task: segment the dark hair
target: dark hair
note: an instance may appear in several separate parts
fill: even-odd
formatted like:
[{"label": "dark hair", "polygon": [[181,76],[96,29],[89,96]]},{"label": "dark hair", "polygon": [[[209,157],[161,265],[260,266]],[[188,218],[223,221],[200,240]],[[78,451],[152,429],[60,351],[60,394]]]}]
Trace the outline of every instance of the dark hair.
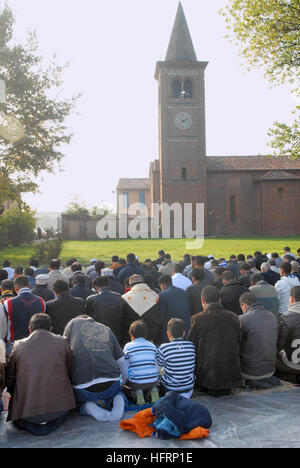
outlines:
[{"label": "dark hair", "polygon": [[164,259],[170,261],[171,259],[171,255],[169,254],[165,254],[164,257]]},{"label": "dark hair", "polygon": [[204,257],[202,256],[195,256],[194,261],[195,264],[203,266],[205,262],[204,259]]},{"label": "dark hair", "polygon": [[241,304],[243,303],[247,305],[248,307],[256,303],[257,301],[255,295],[251,292],[246,292],[242,294],[239,299],[239,303]]},{"label": "dark hair", "polygon": [[237,258],[239,260],[237,261],[241,261],[245,262],[245,255],[241,254],[239,254]]},{"label": "dark hair", "polygon": [[279,257],[278,253],[276,252],[275,252],[271,254],[271,257],[275,259]]},{"label": "dark hair", "polygon": [[0,270],[0,283],[4,280],[8,279],[8,272],[5,270]]},{"label": "dark hair", "polygon": [[295,258],[291,255],[287,254],[283,257],[290,262],[295,260]]},{"label": "dark hair", "polygon": [[73,272],[82,271],[82,265],[78,262],[74,262],[71,266],[71,271]]},{"label": "dark hair", "polygon": [[15,274],[18,275],[23,275],[24,271],[24,268],[21,266],[17,266],[15,269]]},{"label": "dark hair", "polygon": [[250,265],[248,264],[250,263],[244,263],[240,266],[240,270],[250,271],[251,269]]},{"label": "dark hair", "polygon": [[249,260],[247,263],[249,264],[251,270],[251,268],[256,268],[255,262],[253,260]]},{"label": "dark hair", "polygon": [[99,260],[95,263],[95,271],[99,273],[101,273],[101,271],[104,267],[105,269],[105,263],[103,261]]},{"label": "dark hair", "polygon": [[183,264],[178,263],[174,265],[174,269],[175,273],[183,273],[184,269],[185,268]]},{"label": "dark hair", "polygon": [[119,256],[115,255],[113,256],[112,257],[112,263],[116,263],[119,262]]},{"label": "dark hair", "polygon": [[290,247],[287,246],[286,248],[285,246],[283,250],[286,251],[290,252],[291,251]]},{"label": "dark hair", "polygon": [[53,269],[59,270],[59,269],[61,265],[61,261],[58,259],[55,259],[51,260],[50,264],[50,268]]},{"label": "dark hair", "polygon": [[86,285],[85,284],[86,279],[84,274],[79,274],[81,273],[74,275],[74,278],[73,276],[72,281],[73,285],[77,285],[77,284],[82,286]]},{"label": "dark hair", "polygon": [[257,251],[255,252],[254,253],[254,258],[258,256],[262,256],[262,252],[261,251]]},{"label": "dark hair", "polygon": [[120,258],[122,259],[119,259],[119,264],[122,265],[126,265],[126,260],[124,258]]},{"label": "dark hair", "polygon": [[222,280],[225,279],[227,281],[232,281],[236,278],[235,277],[232,271],[228,270],[230,271],[226,271],[222,273]]},{"label": "dark hair", "polygon": [[150,288],[152,287],[154,283],[153,278],[151,274],[145,274],[143,278],[143,282],[149,286]]},{"label": "dark hair", "polygon": [[174,318],[170,319],[167,325],[167,329],[174,339],[183,338],[185,333],[185,328],[183,320],[178,318]]},{"label": "dark hair", "polygon": [[57,293],[67,292],[69,290],[69,286],[67,282],[63,280],[58,280],[54,283],[53,288],[54,292]]},{"label": "dark hair", "polygon": [[163,284],[167,286],[173,285],[172,284],[172,279],[170,275],[164,274],[162,275],[158,278],[158,280],[159,284]]},{"label": "dark hair", "polygon": [[233,260],[237,258],[236,255],[232,254],[231,256],[230,254],[230,260]]},{"label": "dark hair", "polygon": [[220,297],[220,293],[218,288],[217,287],[212,285],[208,285],[203,288],[201,292],[201,298],[203,298],[207,304],[220,302],[219,301]]},{"label": "dark hair", "polygon": [[291,288],[290,292],[290,296],[294,298],[297,301],[295,302],[300,302],[300,286],[295,286]]},{"label": "dark hair", "polygon": [[129,253],[126,258],[128,264],[129,263],[134,263],[136,262],[136,258],[135,254],[131,253]]},{"label": "dark hair", "polygon": [[37,268],[39,267],[39,261],[37,259],[33,258],[31,260],[30,258],[29,265],[34,267]]},{"label": "dark hair", "polygon": [[218,266],[219,264],[218,260],[213,259],[212,261],[211,259],[211,266]]},{"label": "dark hair", "polygon": [[253,274],[250,279],[250,281],[251,285],[255,285],[259,282],[264,280],[264,278],[262,274]]},{"label": "dark hair", "polygon": [[192,271],[191,276],[197,281],[203,281],[205,277],[203,269],[195,268]]},{"label": "dark hair", "polygon": [[4,260],[2,264],[3,268],[11,267],[10,266],[10,261],[8,260]]},{"label": "dark hair", "polygon": [[77,259],[73,258],[71,258],[66,261],[66,265],[67,267],[71,267],[72,264],[77,262]]},{"label": "dark hair", "polygon": [[6,290],[13,291],[14,289],[14,282],[12,280],[4,279],[1,283],[1,288],[4,292]]},{"label": "dark hair", "polygon": [[147,339],[148,333],[148,328],[146,324],[143,320],[139,320],[134,322],[130,325],[129,331],[129,335],[135,336],[133,337],[135,338],[142,338]]},{"label": "dark hair", "polygon": [[30,277],[34,277],[35,275],[34,270],[32,268],[29,268],[25,269],[25,275]]},{"label": "dark hair", "polygon": [[40,314],[36,314],[30,319],[29,326],[32,331],[39,330],[41,329],[44,330],[50,331],[52,327],[52,321],[49,315],[42,313],[38,313]]},{"label": "dark hair", "polygon": [[162,256],[161,257],[165,255],[165,251],[164,250],[160,250],[158,253],[158,255]]},{"label": "dark hair", "polygon": [[226,270],[225,268],[220,266],[221,267],[217,267],[214,272],[215,272],[215,275],[219,275],[221,276]]},{"label": "dark hair", "polygon": [[282,262],[281,264],[280,262],[279,269],[280,269],[286,274],[290,275],[291,274],[292,268],[291,264],[288,262]]},{"label": "dark hair", "polygon": [[97,276],[93,281],[93,286],[94,288],[98,287],[100,288],[105,287],[109,287],[110,281],[108,276]]},{"label": "dark hair", "polygon": [[29,287],[29,281],[27,276],[26,276],[21,275],[16,278],[14,283],[15,285],[16,286],[20,288]]}]

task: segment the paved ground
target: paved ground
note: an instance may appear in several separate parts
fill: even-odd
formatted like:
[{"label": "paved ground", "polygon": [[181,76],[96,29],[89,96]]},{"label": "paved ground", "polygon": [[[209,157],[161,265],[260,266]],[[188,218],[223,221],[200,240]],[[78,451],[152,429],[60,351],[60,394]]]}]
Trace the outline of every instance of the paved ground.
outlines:
[{"label": "paved ground", "polygon": [[[136,435],[121,430],[118,423],[99,423],[88,417],[83,417],[74,412],[70,415],[64,425],[56,432],[45,438],[37,438],[22,431],[16,430],[12,424],[5,422],[6,416],[0,416],[0,448],[32,448],[36,447],[41,448],[109,448],[113,449],[122,448],[184,448],[245,447],[300,447],[300,414],[299,410],[300,388],[288,384],[283,387],[272,391],[256,392],[242,392],[235,395],[216,399],[202,396],[196,398],[210,410],[213,420],[213,424],[209,438],[197,441],[184,441],[170,440],[164,441],[150,438],[140,439]],[[125,419],[132,417],[134,412],[125,413]]]}]

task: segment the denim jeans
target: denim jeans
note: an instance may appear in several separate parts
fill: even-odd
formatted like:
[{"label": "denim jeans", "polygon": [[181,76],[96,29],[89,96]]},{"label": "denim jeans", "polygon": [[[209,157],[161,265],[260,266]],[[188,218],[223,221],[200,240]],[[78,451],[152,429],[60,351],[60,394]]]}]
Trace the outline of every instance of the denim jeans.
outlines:
[{"label": "denim jeans", "polygon": [[97,403],[99,401],[103,401],[108,408],[111,410],[114,397],[119,394],[122,393],[122,389],[120,385],[120,381],[115,381],[108,389],[103,392],[99,393],[90,392],[84,389],[74,389],[75,391],[76,400],[80,403],[93,402]]}]

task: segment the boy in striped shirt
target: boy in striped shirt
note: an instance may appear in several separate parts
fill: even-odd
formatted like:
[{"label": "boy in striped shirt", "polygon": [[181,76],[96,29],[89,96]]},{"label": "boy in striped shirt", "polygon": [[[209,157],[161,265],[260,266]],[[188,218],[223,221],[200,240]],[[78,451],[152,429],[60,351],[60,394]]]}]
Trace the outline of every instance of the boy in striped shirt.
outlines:
[{"label": "boy in striped shirt", "polygon": [[139,406],[143,406],[146,402],[155,404],[159,397],[157,387],[159,376],[159,370],[157,362],[157,349],[155,345],[146,339],[148,334],[148,327],[144,321],[140,320],[132,323],[129,330],[129,334],[131,338],[131,342],[126,344],[124,348],[125,358],[128,358],[128,374],[126,383],[123,386],[123,390],[127,398],[135,403]]},{"label": "boy in striped shirt", "polygon": [[193,343],[184,339],[185,333],[184,323],[181,319],[173,318],[168,322],[167,333],[170,342],[160,346],[158,350],[158,357],[157,361],[159,366],[164,368],[164,372],[161,378],[161,396],[170,390],[180,394],[188,399],[190,399],[193,393],[194,383],[195,379],[194,375],[195,365],[195,347]]}]

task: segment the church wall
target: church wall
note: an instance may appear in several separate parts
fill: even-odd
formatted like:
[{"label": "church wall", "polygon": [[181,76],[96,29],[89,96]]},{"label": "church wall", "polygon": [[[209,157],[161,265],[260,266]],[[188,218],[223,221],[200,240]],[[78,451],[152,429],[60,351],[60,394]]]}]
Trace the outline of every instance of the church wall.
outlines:
[{"label": "church wall", "polygon": [[278,180],[276,181],[268,181],[261,183],[262,215],[262,223],[263,235],[268,236],[283,236],[300,235],[300,181],[282,181]]},{"label": "church wall", "polygon": [[255,173],[249,172],[238,173],[208,172],[207,192],[208,232],[209,236],[230,235],[236,236],[245,235],[260,235],[259,196],[258,186],[254,183]]}]

